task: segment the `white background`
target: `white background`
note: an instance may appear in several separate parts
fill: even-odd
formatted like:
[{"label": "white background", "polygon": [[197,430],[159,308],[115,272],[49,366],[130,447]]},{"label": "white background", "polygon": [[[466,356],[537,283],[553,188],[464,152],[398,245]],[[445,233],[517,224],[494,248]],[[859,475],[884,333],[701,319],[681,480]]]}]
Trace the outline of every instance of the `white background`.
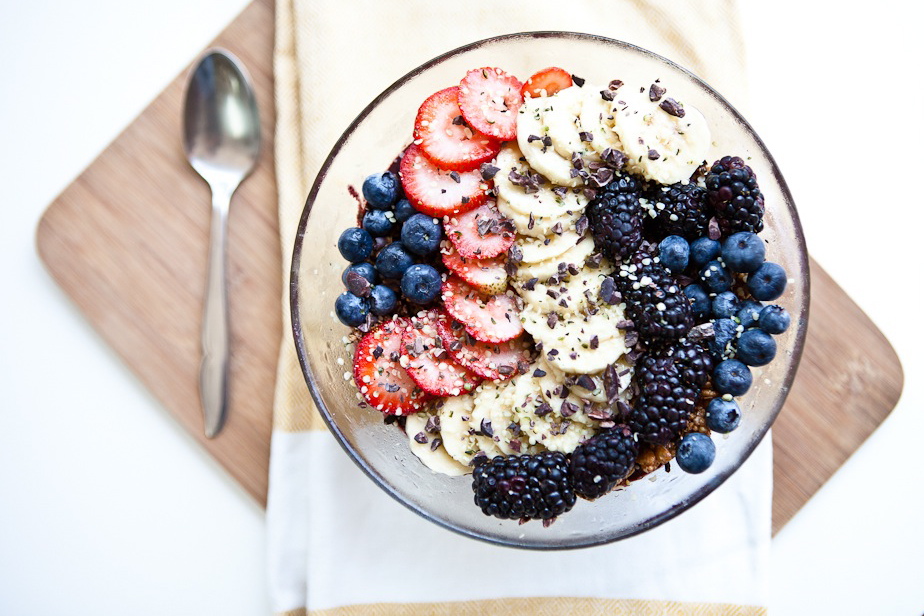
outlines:
[{"label": "white background", "polygon": [[[45,272],[33,248],[36,225],[43,210],[246,4],[248,0],[35,0],[28,3],[0,0],[0,270],[3,286],[0,295],[0,615],[203,614],[250,615],[267,613],[263,511],[202,451],[111,352]],[[775,155],[799,207],[810,251],[889,337],[904,363],[906,386],[902,400],[886,422],[772,543],[772,614],[921,614],[924,610],[924,457],[920,443],[924,433],[921,307],[922,213],[921,161],[924,157],[924,87],[920,76],[924,47],[918,21],[904,2],[879,1],[859,10],[827,2],[786,1],[742,4],[750,70],[750,121]]]}]

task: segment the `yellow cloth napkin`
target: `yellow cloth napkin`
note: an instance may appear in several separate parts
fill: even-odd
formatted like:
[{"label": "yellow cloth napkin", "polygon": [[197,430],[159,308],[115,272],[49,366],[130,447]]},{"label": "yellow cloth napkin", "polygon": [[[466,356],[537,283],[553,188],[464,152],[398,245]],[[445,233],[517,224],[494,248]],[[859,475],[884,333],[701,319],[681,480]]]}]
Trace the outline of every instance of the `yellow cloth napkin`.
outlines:
[{"label": "yellow cloth napkin", "polygon": [[[767,561],[770,532],[771,455],[768,439],[730,481],[691,511],[654,530],[610,546],[566,552],[536,553],[492,546],[454,535],[396,504],[359,471],[327,431],[311,401],[289,336],[281,345],[275,401],[268,510],[269,577],[272,606],[277,614],[371,615],[414,614],[765,614]],[[700,76],[741,109],[745,95],[743,48],[735,1],[562,0],[437,2],[431,0],[322,2],[318,0],[278,0],[276,10],[275,82],[277,111],[276,160],[283,263],[286,284],[297,222],[316,173],[339,135],[372,98],[408,71],[436,55],[473,41],[496,35],[529,30],[577,30],[623,40],[666,56]],[[284,323],[289,324],[288,297],[284,297]]]}]

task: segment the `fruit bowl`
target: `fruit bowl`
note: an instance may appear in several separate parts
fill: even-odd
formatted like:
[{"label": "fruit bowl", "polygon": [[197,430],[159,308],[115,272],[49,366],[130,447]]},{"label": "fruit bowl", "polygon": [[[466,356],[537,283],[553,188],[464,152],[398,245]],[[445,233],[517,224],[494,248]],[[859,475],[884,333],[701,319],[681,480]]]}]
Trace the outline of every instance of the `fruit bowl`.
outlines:
[{"label": "fruit bowl", "polygon": [[[373,100],[345,131],[325,161],[310,192],[298,227],[291,269],[290,292],[293,332],[299,360],[311,395],[328,426],[350,457],[377,485],[414,512],[446,528],[480,540],[523,548],[560,549],[605,544],[645,531],[689,509],[725,481],[744,462],[766,434],[785,401],[802,353],[808,315],[809,287],[807,255],[798,216],[787,187],[769,152],[750,126],[720,95],[692,74],[666,59],[623,42],[590,35],[560,32],[539,32],[508,35],[480,41],[441,55],[404,76]],[[386,169],[410,142],[417,108],[428,95],[457,82],[471,67],[496,66],[523,78],[546,66],[561,66],[575,74],[601,84],[618,77],[628,83],[649,83],[657,77],[680,99],[700,110],[709,123],[713,143],[706,160],[713,161],[729,153],[743,157],[758,176],[766,203],[765,228],[760,237],[767,243],[767,258],[783,265],[790,279],[784,294],[774,301],[792,314],[792,326],[777,338],[779,353],[769,365],[753,369],[753,387],[738,400],[743,411],[740,426],[729,435],[716,435],[715,463],[703,474],[668,472],[662,467],[644,479],[592,501],[579,500],[574,509],[547,527],[537,521],[525,524],[486,516],[474,505],[470,476],[452,477],[431,472],[409,449],[406,435],[397,425],[387,425],[378,411],[358,405],[356,387],[344,374],[352,361],[343,339],[350,331],[332,315],[333,304],[342,290],[341,274],[345,265],[335,243],[340,230],[356,225],[356,202],[348,187],[358,188],[367,174]]]}]

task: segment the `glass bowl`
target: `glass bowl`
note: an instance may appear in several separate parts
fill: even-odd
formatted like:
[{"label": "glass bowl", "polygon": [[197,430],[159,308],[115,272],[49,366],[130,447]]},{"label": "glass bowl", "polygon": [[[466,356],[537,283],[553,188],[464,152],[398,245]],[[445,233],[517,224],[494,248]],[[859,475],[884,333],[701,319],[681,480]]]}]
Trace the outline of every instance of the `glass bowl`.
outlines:
[{"label": "glass bowl", "polygon": [[[488,542],[524,548],[559,549],[603,544],[634,535],[662,523],[693,506],[726,480],[748,457],[768,431],[782,406],[796,372],[804,342],[808,315],[809,281],[806,249],[798,216],[785,182],[766,147],[741,115],[703,81],[665,58],[623,42],[584,34],[560,32],[534,32],[502,36],[477,42],[441,55],[407,74],[372,101],[341,136],[322,167],[311,190],[298,227],[291,269],[292,326],[299,360],[312,397],[331,431],[352,459],[381,488],[416,513],[451,530]],[[433,92],[458,83],[470,68],[495,65],[523,79],[543,67],[561,66],[593,83],[607,83],[616,77],[627,83],[648,83],[659,77],[675,98],[698,108],[709,121],[714,143],[707,158],[711,161],[729,153],[743,157],[758,175],[766,201],[765,231],[768,259],[782,264],[791,278],[784,295],[776,301],[793,315],[792,327],[777,339],[779,354],[768,366],[753,369],[754,385],[739,401],[744,415],[738,428],[728,436],[714,435],[717,451],[714,465],[701,475],[660,469],[646,478],[591,502],[580,499],[574,508],[546,529],[538,520],[526,524],[485,516],[474,503],[470,476],[450,477],[432,472],[409,450],[406,436],[397,425],[385,425],[379,411],[359,407],[353,382],[343,378],[352,361],[342,339],[349,332],[332,314],[335,299],[342,291],[341,273],[346,265],[335,245],[341,229],[356,225],[356,201],[348,192],[348,186],[359,187],[366,175],[386,169],[410,141],[416,111],[423,100]]]}]

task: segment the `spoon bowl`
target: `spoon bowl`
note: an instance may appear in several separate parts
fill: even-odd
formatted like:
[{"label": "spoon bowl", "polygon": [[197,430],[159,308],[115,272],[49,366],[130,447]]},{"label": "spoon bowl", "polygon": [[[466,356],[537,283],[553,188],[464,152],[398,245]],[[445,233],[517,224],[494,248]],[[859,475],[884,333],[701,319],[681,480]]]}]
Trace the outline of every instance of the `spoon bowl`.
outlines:
[{"label": "spoon bowl", "polygon": [[226,281],[227,221],[231,198],[235,190],[254,168],[259,157],[261,138],[258,108],[251,81],[237,59],[226,51],[213,49],[204,53],[190,75],[185,95],[183,140],[185,154],[190,164],[210,186],[212,194],[212,208],[208,272],[202,328],[202,362],[200,368],[200,395],[203,409],[206,437],[213,438],[221,429],[226,418],[229,339]]}]

